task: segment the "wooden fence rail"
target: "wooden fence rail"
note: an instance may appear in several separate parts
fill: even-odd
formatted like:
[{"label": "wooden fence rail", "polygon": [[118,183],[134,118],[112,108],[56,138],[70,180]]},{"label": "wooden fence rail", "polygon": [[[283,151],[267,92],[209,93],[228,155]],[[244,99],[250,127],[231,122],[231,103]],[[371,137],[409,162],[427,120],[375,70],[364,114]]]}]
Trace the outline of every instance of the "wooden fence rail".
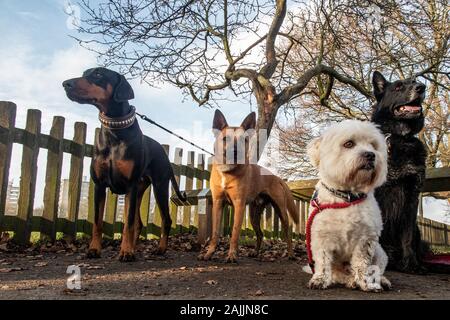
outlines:
[{"label": "wooden fence rail", "polygon": [[[59,235],[69,240],[81,235],[91,235],[94,212],[92,181],[83,181],[83,166],[85,158],[92,158],[93,146],[86,143],[86,123],[76,122],[74,126],[74,135],[72,140],[64,139],[64,117],[55,116],[48,135],[41,133],[41,112],[37,110],[28,110],[25,129],[15,128],[16,104],[9,102],[0,102],[0,231],[13,232],[13,238],[16,242],[24,244],[30,241],[33,232],[37,232],[41,240],[55,240]],[[172,234],[188,232],[197,233],[199,242],[204,243],[211,234],[211,195],[209,189],[209,179],[211,167],[211,158],[188,151],[186,164],[183,164],[183,150],[177,147],[174,152],[173,168],[181,189],[186,191],[189,199],[183,203],[171,194]],[[17,215],[5,214],[7,205],[9,175],[13,145],[18,144],[23,146]],[[140,213],[144,225],[141,236],[148,238],[159,238],[161,230],[161,218],[150,187],[144,194]],[[108,191],[104,215],[104,237],[111,238],[119,235],[123,227],[122,216],[123,198]],[[300,223],[291,229],[294,239],[303,239],[309,210],[309,196],[297,191],[299,185],[312,187],[314,181],[301,181],[293,184],[292,190],[300,213]],[[421,219],[419,224],[425,239],[436,245],[449,245],[448,233],[450,229],[447,225],[426,219]],[[261,220],[261,226],[265,237],[269,239],[281,237],[280,223],[272,208],[268,205]],[[44,186],[36,186],[38,156],[40,149],[47,149]],[[233,219],[232,208],[227,206],[224,210],[221,235],[230,235]],[[61,176],[64,154],[70,154],[70,162],[68,188],[61,188]],[[44,188],[43,211],[41,215],[35,215],[34,200],[37,188]],[[254,233],[248,216],[244,219],[242,237],[253,237]],[[63,190],[67,189],[67,212],[63,214],[61,208]],[[87,189],[87,196],[82,197],[82,189]],[[169,146],[164,144],[165,152],[169,154]]]}]

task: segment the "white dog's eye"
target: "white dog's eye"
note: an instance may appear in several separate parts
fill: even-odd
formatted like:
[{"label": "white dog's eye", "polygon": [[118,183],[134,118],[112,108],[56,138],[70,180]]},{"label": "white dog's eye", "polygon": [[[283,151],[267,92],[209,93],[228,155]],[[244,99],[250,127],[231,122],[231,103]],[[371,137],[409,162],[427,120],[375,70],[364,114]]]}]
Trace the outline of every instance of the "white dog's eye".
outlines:
[{"label": "white dog's eye", "polygon": [[355,143],[351,140],[347,141],[346,141],[343,146],[346,148],[350,148],[349,149],[354,147]]}]

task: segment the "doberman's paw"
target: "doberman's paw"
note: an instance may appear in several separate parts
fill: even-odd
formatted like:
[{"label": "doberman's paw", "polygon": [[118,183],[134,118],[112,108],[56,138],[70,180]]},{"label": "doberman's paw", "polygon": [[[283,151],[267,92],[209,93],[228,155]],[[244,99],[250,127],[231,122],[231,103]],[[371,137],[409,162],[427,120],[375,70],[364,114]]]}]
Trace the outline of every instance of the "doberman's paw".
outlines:
[{"label": "doberman's paw", "polygon": [[101,254],[99,249],[91,248],[90,248],[87,253],[87,258],[90,259],[97,259],[101,257]]}]

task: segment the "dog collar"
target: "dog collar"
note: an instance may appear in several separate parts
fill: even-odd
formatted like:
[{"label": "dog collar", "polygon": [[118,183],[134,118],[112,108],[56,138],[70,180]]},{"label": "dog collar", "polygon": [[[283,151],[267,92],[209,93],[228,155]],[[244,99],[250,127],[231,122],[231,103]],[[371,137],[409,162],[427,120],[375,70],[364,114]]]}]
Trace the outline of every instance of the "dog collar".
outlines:
[{"label": "dog collar", "polygon": [[[337,197],[343,200],[348,203],[349,203],[367,198],[367,194],[363,193],[353,193],[350,191],[346,191],[335,189],[332,188],[326,185],[322,182],[321,181],[322,186],[331,193]],[[317,199],[317,190],[316,190],[313,196],[313,200]]]},{"label": "dog collar", "polygon": [[99,115],[99,119],[101,123],[102,126],[109,129],[123,129],[128,128],[133,125],[136,119],[136,115],[135,108],[134,106],[131,106],[131,111],[126,115],[122,117],[115,118],[107,117],[104,113],[100,113]]}]

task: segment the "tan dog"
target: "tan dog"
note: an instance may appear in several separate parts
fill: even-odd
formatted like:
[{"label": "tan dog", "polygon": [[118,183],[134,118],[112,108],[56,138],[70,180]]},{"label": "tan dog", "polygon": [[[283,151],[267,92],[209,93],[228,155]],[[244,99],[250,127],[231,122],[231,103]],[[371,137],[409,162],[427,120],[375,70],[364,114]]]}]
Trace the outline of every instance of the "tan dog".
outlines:
[{"label": "tan dog", "polygon": [[213,215],[212,238],[207,253],[199,258],[209,260],[215,251],[218,240],[220,223],[225,202],[231,203],[234,208],[234,222],[227,262],[237,262],[238,242],[242,224],[245,213],[246,205],[250,204],[250,215],[253,228],[257,236],[256,256],[259,252],[263,236],[260,226],[260,216],[267,204],[272,204],[281,221],[283,233],[288,245],[289,258],[293,258],[292,242],[288,231],[289,227],[288,210],[293,222],[298,223],[298,212],[292,194],[284,181],[258,165],[249,163],[250,138],[255,137],[254,132],[256,124],[256,116],[254,111],[246,117],[240,127],[229,127],[224,115],[217,109],[213,121],[213,128],[216,134],[215,153],[211,174],[210,185],[213,201]]}]

